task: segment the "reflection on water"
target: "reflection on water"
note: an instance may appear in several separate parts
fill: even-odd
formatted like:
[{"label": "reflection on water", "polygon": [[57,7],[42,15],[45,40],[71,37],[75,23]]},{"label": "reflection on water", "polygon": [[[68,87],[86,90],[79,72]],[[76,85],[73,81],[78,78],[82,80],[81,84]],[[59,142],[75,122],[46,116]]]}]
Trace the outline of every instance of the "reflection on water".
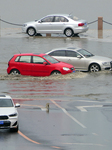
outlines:
[{"label": "reflection on water", "polygon": [[98,38],[102,39],[103,37],[103,30],[98,30]]},{"label": "reflection on water", "polygon": [[[76,80],[78,78],[83,78],[88,75],[87,74],[79,72],[75,73],[66,75],[55,75],[47,77],[30,77],[25,76],[13,77],[12,81],[10,82],[8,79],[8,84],[9,92],[11,95],[18,96],[22,95],[24,97],[34,97],[38,95],[39,96],[45,96],[43,97],[50,95],[54,96],[53,95],[57,96],[61,95],[65,95],[71,91],[70,85],[69,84],[69,80],[74,79]],[[10,80],[10,75],[9,78]],[[15,79],[16,77],[16,81]],[[17,81],[18,80],[20,81]]]},{"label": "reflection on water", "polygon": [[56,76],[51,77],[51,76],[43,78],[42,80],[37,77],[24,77],[26,78],[18,77],[22,79],[17,80],[13,79],[9,80],[0,80],[1,86],[4,81],[6,86],[1,90],[3,92],[1,93],[6,93],[10,95],[15,99],[17,98],[18,100],[20,97],[21,101],[23,100],[35,100],[33,99],[52,97],[52,96],[56,98],[60,97],[60,96],[65,98],[69,97],[70,99],[73,98],[80,97],[93,99],[97,100],[100,99],[104,100],[109,99],[107,100],[111,99],[112,95],[111,89],[112,85],[112,82],[110,82],[110,78],[112,77],[112,73],[109,71],[100,71],[102,72],[94,73],[83,73],[79,72],[72,74],[58,76],[54,77]]}]

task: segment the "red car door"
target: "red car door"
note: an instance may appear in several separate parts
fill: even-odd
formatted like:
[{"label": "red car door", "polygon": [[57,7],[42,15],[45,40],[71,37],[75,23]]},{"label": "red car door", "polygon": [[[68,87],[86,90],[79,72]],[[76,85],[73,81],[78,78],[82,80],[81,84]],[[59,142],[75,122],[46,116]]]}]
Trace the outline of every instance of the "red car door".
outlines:
[{"label": "red car door", "polygon": [[45,61],[46,62],[43,58],[37,56],[33,56],[33,61],[31,69],[32,75],[33,76],[46,76],[50,75],[50,67],[51,69],[50,65],[46,65]]},{"label": "red car door", "polygon": [[18,61],[17,66],[18,70],[20,70],[21,75],[31,75],[31,64],[32,66],[31,61],[31,56],[21,56],[19,62]]}]

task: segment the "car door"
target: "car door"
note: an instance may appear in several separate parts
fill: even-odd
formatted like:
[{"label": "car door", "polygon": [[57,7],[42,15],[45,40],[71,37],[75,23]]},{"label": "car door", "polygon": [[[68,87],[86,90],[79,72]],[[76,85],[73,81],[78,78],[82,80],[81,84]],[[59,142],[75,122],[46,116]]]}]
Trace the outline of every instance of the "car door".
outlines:
[{"label": "car door", "polygon": [[81,70],[87,70],[85,60],[85,58],[83,57],[78,53],[74,51],[69,51],[71,50],[67,51],[66,49],[66,62],[71,64],[76,68],[74,69]]},{"label": "car door", "polygon": [[44,59],[38,56],[32,56],[32,66],[31,70],[32,72],[32,76],[46,76],[50,75],[50,70],[49,65],[44,64],[44,62],[46,62]]},{"label": "car door", "polygon": [[68,22],[68,20],[62,16],[55,16],[54,21],[52,24],[52,26],[54,33],[63,33],[64,30],[67,22]]},{"label": "car door", "polygon": [[16,67],[20,72],[22,75],[31,75],[31,56],[20,56],[20,57],[16,65]]},{"label": "car door", "polygon": [[65,50],[58,50],[54,51],[48,54],[51,56],[52,56],[58,60],[64,62],[66,62],[66,58],[65,53],[66,55]]},{"label": "car door", "polygon": [[53,16],[50,16],[46,17],[39,21],[36,28],[37,28],[37,32],[40,33],[52,33],[52,29],[53,31],[52,26],[52,22],[54,17]]}]

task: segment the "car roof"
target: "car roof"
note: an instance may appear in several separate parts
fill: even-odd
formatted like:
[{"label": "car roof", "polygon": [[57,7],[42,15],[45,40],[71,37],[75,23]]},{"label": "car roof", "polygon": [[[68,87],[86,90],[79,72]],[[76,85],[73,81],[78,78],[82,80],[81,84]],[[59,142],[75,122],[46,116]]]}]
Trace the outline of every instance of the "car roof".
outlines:
[{"label": "car roof", "polygon": [[12,98],[8,95],[0,95],[0,99],[10,99]]},{"label": "car roof", "polygon": [[[75,47],[77,48],[73,47],[62,47],[60,48],[56,48],[51,50],[50,52],[52,52],[58,50],[67,50],[76,51],[82,48]],[[49,52],[48,51],[48,53],[49,53]],[[47,53],[46,52],[46,54],[47,54]]]},{"label": "car roof", "polygon": [[19,53],[21,54],[16,54],[13,56],[43,56],[47,54],[40,53],[42,54],[34,53]]},{"label": "car roof", "polygon": [[67,17],[71,15],[69,14],[50,14],[46,16],[66,16]]}]

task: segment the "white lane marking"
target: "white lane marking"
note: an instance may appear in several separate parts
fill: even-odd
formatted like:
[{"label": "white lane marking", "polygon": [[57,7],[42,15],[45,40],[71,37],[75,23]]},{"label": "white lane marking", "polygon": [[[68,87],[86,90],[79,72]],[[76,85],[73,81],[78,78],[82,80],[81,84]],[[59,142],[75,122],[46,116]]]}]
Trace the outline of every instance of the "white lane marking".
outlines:
[{"label": "white lane marking", "polygon": [[97,107],[103,107],[103,105],[91,105],[89,106],[76,106],[76,108],[83,112],[87,112],[88,111],[84,108],[89,108],[92,107],[90,108],[94,107],[92,108]]},{"label": "white lane marking", "polygon": [[59,105],[53,100],[51,100],[53,104],[54,103],[58,108],[59,106],[60,110],[61,108],[63,112],[67,115],[74,121],[78,124],[83,128],[86,128],[86,126],[85,126],[72,116],[63,108]]},{"label": "white lane marking", "polygon": [[85,146],[83,145],[88,146],[102,146],[100,147],[106,146],[101,144],[88,143],[64,143],[62,144],[73,145],[80,145]]},{"label": "white lane marking", "polygon": [[82,106],[77,106],[76,108],[83,112],[87,112],[87,110]]}]

